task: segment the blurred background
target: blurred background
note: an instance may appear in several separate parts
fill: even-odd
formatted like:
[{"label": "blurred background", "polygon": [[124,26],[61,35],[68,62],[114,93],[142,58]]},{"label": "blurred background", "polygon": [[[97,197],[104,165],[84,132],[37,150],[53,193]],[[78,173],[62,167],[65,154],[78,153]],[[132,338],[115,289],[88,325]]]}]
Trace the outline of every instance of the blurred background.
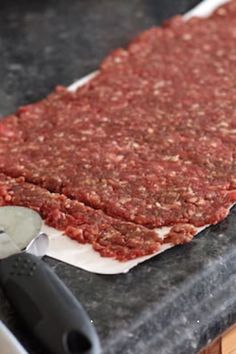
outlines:
[{"label": "blurred background", "polygon": [[118,46],[125,46],[130,39],[142,30],[151,26],[160,24],[163,20],[178,13],[184,13],[199,2],[198,0],[56,0],[0,0],[0,116],[14,112],[18,106],[41,99],[51,91],[57,84],[68,85],[96,69],[106,54]]}]

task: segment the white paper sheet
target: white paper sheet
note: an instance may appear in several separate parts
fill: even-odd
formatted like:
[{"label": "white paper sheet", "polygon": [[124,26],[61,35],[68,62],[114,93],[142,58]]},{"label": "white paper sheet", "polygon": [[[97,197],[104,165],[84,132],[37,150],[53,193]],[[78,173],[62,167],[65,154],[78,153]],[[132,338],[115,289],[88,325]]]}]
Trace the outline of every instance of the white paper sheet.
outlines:
[{"label": "white paper sheet", "polygon": [[[44,224],[42,231],[49,235],[49,248],[46,255],[85,270],[88,271],[100,274],[114,274],[125,273],[138,264],[159,254],[172,247],[172,244],[166,244],[162,246],[160,250],[156,253],[148,256],[136,258],[136,259],[124,262],[120,262],[114,259],[110,258],[101,257],[99,253],[94,251],[91,245],[88,244],[84,245],[80,244],[76,241],[72,240],[61,232]],[[207,17],[219,6],[229,1],[230,0],[205,0],[184,16],[186,20],[194,16],[203,17]],[[68,90],[73,91],[82,86],[96,75],[96,72],[95,72],[77,81],[70,86]],[[167,233],[168,235],[169,228],[164,227],[162,228],[156,229],[157,233],[164,238]],[[197,233],[209,226],[207,225],[197,229]]]},{"label": "white paper sheet", "polygon": [[230,1],[231,0],[204,0],[195,7],[184,16],[184,17],[187,21],[189,18],[197,16],[198,17],[207,17],[216,9],[220,6]]}]

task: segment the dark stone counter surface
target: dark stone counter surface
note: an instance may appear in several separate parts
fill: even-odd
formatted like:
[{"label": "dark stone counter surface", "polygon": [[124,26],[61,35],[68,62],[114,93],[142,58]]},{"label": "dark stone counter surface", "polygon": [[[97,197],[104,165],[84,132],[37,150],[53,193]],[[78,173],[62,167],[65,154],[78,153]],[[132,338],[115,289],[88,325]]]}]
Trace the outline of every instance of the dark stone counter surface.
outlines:
[{"label": "dark stone counter surface", "polygon": [[[205,344],[236,321],[236,207],[224,222],[205,231],[190,244],[170,250],[136,268],[126,275],[112,276],[102,276],[88,273],[65,264],[49,259],[45,259],[84,305],[94,322],[99,333],[105,354],[194,354]],[[137,33],[179,12],[185,12],[199,1],[195,0],[73,0],[25,1],[2,0],[0,6],[0,116],[14,111],[18,106],[38,100],[50,92],[56,84],[67,85],[96,69],[102,58],[112,49],[125,44]],[[0,316],[24,344],[31,354],[46,353],[30,336],[19,321],[2,293],[0,291]]]}]

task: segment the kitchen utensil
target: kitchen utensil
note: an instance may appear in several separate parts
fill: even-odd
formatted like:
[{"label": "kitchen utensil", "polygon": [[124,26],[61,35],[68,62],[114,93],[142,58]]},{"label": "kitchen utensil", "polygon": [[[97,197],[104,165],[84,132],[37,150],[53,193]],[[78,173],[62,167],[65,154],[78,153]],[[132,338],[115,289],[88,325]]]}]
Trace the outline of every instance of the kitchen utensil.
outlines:
[{"label": "kitchen utensil", "polygon": [[[39,215],[30,209],[22,207],[7,206],[0,208],[0,284],[9,300],[28,328],[50,353],[59,354],[96,354],[100,353],[100,347],[98,338],[94,327],[85,311],[77,300],[63,283],[49,267],[38,257],[27,252],[45,253],[37,245],[38,242],[45,246],[45,235],[38,235],[41,229],[42,221]],[[21,253],[22,248],[27,250]]]}]

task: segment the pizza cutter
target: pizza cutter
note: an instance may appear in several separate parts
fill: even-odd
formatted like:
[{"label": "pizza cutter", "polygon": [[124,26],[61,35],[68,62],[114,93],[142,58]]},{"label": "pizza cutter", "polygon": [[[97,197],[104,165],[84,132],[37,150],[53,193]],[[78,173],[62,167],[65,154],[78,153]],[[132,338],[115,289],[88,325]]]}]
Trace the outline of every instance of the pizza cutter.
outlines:
[{"label": "pizza cutter", "polygon": [[7,297],[18,314],[24,322],[29,331],[35,336],[44,347],[47,353],[58,354],[100,354],[100,347],[99,340],[94,327],[85,311],[81,305],[64,284],[50,268],[47,264],[39,258],[45,254],[48,243],[47,235],[40,233],[42,224],[42,220],[39,214],[29,208],[12,206],[0,207],[0,285]]}]

